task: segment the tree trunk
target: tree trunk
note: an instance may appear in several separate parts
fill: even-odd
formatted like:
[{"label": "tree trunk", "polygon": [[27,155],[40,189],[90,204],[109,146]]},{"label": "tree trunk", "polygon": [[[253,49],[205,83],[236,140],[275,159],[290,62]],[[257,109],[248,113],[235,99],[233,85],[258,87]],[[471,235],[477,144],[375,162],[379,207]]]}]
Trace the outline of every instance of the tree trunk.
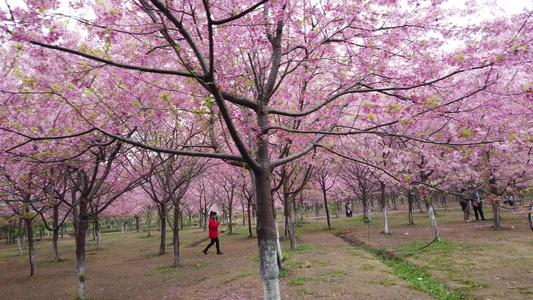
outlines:
[{"label": "tree trunk", "polygon": [[[89,220],[87,216],[88,213],[87,208],[87,202],[85,199],[81,199],[78,206],[79,210],[79,214],[74,216],[75,235],[76,247],[76,262],[78,281],[78,288],[79,298],[83,300],[87,299],[86,284],[85,261],[85,250],[89,224]],[[73,210],[76,212],[76,209]]]},{"label": "tree trunk", "polygon": [[25,220],[26,228],[28,236],[28,249],[30,265],[30,276],[31,276],[35,275],[36,269],[35,251],[33,242],[34,240],[33,236],[32,219],[30,218],[26,218]]},{"label": "tree trunk", "polygon": [[94,231],[96,238],[96,250],[101,250],[101,241],[100,228],[99,219],[98,215],[95,216],[94,227]]},{"label": "tree trunk", "polygon": [[279,275],[278,256],[277,252],[278,248],[277,243],[278,242],[276,229],[277,227],[273,209],[273,204],[271,195],[270,176],[269,166],[267,165],[261,170],[256,172],[255,176],[257,192],[257,232],[260,261],[260,276],[262,283],[264,295],[264,299],[281,299],[278,279]]},{"label": "tree trunk", "polygon": [[251,215],[252,213],[251,208],[251,204],[249,200],[247,202],[248,216],[247,214],[248,221],[249,237],[253,237],[251,221]]},{"label": "tree trunk", "polygon": [[180,214],[179,207],[179,202],[178,205],[174,205],[174,217],[173,236],[174,256],[174,260],[173,265],[174,267],[178,267],[180,266],[179,257],[179,218]]},{"label": "tree trunk", "polygon": [[492,202],[492,206],[494,217],[494,230],[500,230],[501,228],[500,211],[499,200],[496,200],[497,194],[498,193],[496,183],[496,179],[493,175],[489,181],[490,187],[490,192],[493,200]]},{"label": "tree trunk", "polygon": [[419,210],[420,213],[424,213],[423,208],[421,204],[421,200],[419,195],[417,198],[416,196],[416,200]]},{"label": "tree trunk", "polygon": [[329,207],[328,209],[327,197],[325,188],[322,189],[324,202],[326,214],[328,227],[330,229],[332,229],[330,220]]},{"label": "tree trunk", "polygon": [[18,230],[17,243],[19,251],[19,256],[23,256],[23,249],[22,232],[22,219],[19,219],[19,225]]},{"label": "tree trunk", "polygon": [[384,182],[380,182],[380,188],[381,192],[380,197],[381,195],[380,203],[382,211],[384,227],[384,229],[383,233],[387,235],[389,234],[388,224],[387,211],[387,207],[385,204],[386,200],[385,189],[385,184]]},{"label": "tree trunk", "polygon": [[136,226],[136,233],[140,233],[140,227],[139,216],[135,216]]},{"label": "tree trunk", "polygon": [[233,213],[231,205],[230,205],[228,209],[228,234],[232,234],[233,223],[232,220],[232,215]]},{"label": "tree trunk", "polygon": [[433,234],[433,238],[437,240],[435,241],[440,241],[440,236],[435,215],[434,208],[430,200],[424,202],[426,202],[426,209],[427,209],[430,220],[432,230]]},{"label": "tree trunk", "polygon": [[413,215],[413,203],[414,203],[413,199],[413,195],[410,190],[408,193],[408,202],[409,220],[409,224],[412,225],[416,225],[414,224]]},{"label": "tree trunk", "polygon": [[160,247],[159,254],[161,255],[165,253],[166,233],[166,225],[167,213],[166,204],[162,202],[161,209],[160,219],[161,225],[161,230]]},{"label": "tree trunk", "polygon": [[284,212],[284,216],[286,231],[288,233],[290,241],[290,249],[293,250],[296,246],[296,242],[293,225],[292,220],[292,215],[291,198],[293,197],[288,197],[285,199]]},{"label": "tree trunk", "polygon": [[59,208],[57,205],[53,207],[53,231],[52,238],[54,257],[54,262],[59,262],[60,260],[58,249],[59,226]]},{"label": "tree trunk", "polygon": [[146,220],[147,232],[147,236],[150,237],[151,235],[151,229],[150,231],[151,223],[152,216],[151,213],[151,209],[149,208],[148,207]]}]

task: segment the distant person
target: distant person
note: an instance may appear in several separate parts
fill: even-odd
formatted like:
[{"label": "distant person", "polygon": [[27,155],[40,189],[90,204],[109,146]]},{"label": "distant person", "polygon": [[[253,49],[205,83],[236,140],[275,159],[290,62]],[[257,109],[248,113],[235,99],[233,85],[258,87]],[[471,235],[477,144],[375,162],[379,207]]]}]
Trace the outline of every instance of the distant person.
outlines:
[{"label": "distant person", "polygon": [[[481,220],[485,220],[482,208],[482,203],[478,192],[474,190],[470,194],[471,203],[473,208],[476,219],[477,220],[479,221],[479,217],[481,217]],[[479,216],[478,214],[479,212]]]},{"label": "distant person", "polygon": [[470,202],[466,195],[464,194],[465,190],[466,189],[461,189],[460,192],[461,193],[460,198],[460,204],[464,213],[464,218],[465,222],[470,222],[469,218],[470,214]]},{"label": "distant person", "polygon": [[352,217],[353,213],[352,205],[347,203],[345,206],[346,213],[346,217]]},{"label": "distant person", "polygon": [[217,216],[216,218],[217,213],[213,211],[210,212],[209,227],[209,237],[211,240],[210,244],[202,251],[206,256],[208,250],[212,245],[216,243],[217,254],[223,254],[220,250],[219,244],[218,231],[218,227],[221,223],[217,221]]}]

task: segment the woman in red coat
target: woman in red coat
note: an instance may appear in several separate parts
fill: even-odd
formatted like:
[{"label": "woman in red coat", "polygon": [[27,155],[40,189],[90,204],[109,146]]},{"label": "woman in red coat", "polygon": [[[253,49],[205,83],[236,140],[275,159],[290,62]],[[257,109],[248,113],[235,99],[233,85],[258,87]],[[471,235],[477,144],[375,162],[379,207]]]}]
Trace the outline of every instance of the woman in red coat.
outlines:
[{"label": "woman in red coat", "polygon": [[206,256],[208,250],[212,245],[216,243],[217,254],[223,254],[220,250],[219,246],[218,231],[218,227],[221,223],[217,221],[216,217],[217,213],[213,211],[210,212],[209,227],[209,237],[211,240],[210,244],[202,251]]}]

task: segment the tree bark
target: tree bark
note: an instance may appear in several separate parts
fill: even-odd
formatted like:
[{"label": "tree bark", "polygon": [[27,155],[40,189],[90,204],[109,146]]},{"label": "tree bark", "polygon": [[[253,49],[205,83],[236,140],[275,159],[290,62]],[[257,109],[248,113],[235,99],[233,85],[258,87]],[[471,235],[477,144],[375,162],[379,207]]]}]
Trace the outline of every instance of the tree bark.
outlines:
[{"label": "tree bark", "polygon": [[281,299],[278,279],[279,275],[279,269],[278,265],[276,221],[274,215],[271,193],[270,178],[270,172],[268,164],[261,170],[257,171],[255,175],[257,192],[257,232],[260,261],[260,276],[262,283],[265,299]]},{"label": "tree bark", "polygon": [[500,211],[499,200],[496,199],[498,192],[496,184],[496,177],[492,176],[489,181],[490,186],[490,190],[492,201],[492,206],[494,218],[494,230],[501,230],[501,224],[500,215],[501,217]]},{"label": "tree bark", "polygon": [[98,215],[95,216],[94,225],[94,231],[96,238],[97,245],[96,246],[96,250],[101,250],[101,241],[100,228],[99,219]]},{"label": "tree bark", "polygon": [[32,223],[32,219],[30,218],[26,218],[25,220],[27,235],[28,233],[28,249],[30,265],[30,276],[31,276],[35,275],[36,269],[36,265],[35,254],[33,232]]},{"label": "tree bark", "polygon": [[426,202],[426,209],[427,209],[430,220],[431,225],[433,234],[433,238],[437,240],[435,241],[440,241],[440,234],[438,228],[435,214],[433,205],[432,204],[429,200],[424,202]]},{"label": "tree bark", "polygon": [[22,219],[19,219],[18,233],[17,242],[18,247],[19,251],[19,256],[23,256],[23,242],[22,235],[23,237],[22,224]]},{"label": "tree bark", "polygon": [[409,220],[409,224],[412,225],[416,225],[414,224],[413,215],[413,202],[414,204],[413,197],[413,193],[412,195],[411,191],[408,191],[408,207],[409,215],[408,213]]},{"label": "tree bark", "polygon": [[180,266],[179,257],[179,218],[180,214],[179,207],[178,205],[174,205],[174,217],[173,236],[174,256],[173,266],[175,267],[179,267]]},{"label": "tree bark", "polygon": [[385,205],[386,201],[385,188],[385,184],[384,182],[380,182],[380,192],[381,190],[380,199],[380,203],[382,211],[384,225],[384,229],[383,233],[387,235],[389,234],[388,222],[387,211],[387,206]]},{"label": "tree bark", "polygon": [[85,260],[85,254],[86,240],[88,232],[89,222],[87,207],[87,203],[86,199],[80,199],[78,206],[79,212],[80,213],[76,214],[77,209],[74,209],[75,214],[74,219],[75,232],[76,250],[76,263],[78,279],[78,291],[80,299],[84,300],[87,298],[86,285]]},{"label": "tree bark", "polygon": [[332,229],[330,219],[329,210],[328,208],[327,197],[325,188],[322,189],[324,202],[326,213],[328,228],[331,229]]},{"label": "tree bark", "polygon": [[57,205],[53,207],[53,231],[52,238],[54,257],[54,262],[59,262],[60,260],[58,248],[59,227],[59,208]]},{"label": "tree bark", "polygon": [[166,233],[166,227],[167,211],[165,202],[163,202],[161,206],[160,212],[161,232],[160,245],[159,254],[161,255],[165,253]]}]

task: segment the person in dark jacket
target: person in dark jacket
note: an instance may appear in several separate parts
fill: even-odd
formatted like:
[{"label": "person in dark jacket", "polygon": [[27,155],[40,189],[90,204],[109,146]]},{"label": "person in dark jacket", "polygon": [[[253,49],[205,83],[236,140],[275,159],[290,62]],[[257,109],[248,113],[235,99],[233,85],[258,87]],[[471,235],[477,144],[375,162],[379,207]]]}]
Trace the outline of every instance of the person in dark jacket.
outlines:
[{"label": "person in dark jacket", "polygon": [[479,220],[479,216],[480,216],[482,220],[485,220],[482,208],[482,203],[478,192],[476,191],[472,191],[470,194],[471,203],[475,214],[476,220]]},{"label": "person in dark jacket", "polygon": [[464,218],[465,222],[470,222],[469,218],[470,214],[470,201],[469,197],[466,195],[465,194],[465,189],[461,189],[460,192],[460,204],[464,213]]},{"label": "person in dark jacket", "polygon": [[206,256],[208,250],[212,245],[216,243],[217,254],[223,254],[220,250],[219,244],[218,231],[218,227],[221,223],[217,221],[217,216],[216,218],[217,213],[213,211],[210,212],[209,227],[209,237],[211,240],[210,244],[202,251]]}]

